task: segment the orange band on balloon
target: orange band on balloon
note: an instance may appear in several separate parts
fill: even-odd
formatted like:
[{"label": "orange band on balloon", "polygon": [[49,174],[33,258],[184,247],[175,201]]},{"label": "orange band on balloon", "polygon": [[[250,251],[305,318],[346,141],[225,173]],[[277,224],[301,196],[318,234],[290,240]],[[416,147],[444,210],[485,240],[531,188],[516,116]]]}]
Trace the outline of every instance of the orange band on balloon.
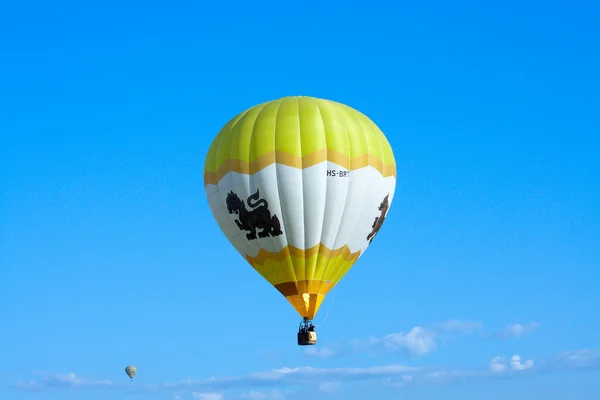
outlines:
[{"label": "orange band on balloon", "polygon": [[302,157],[294,155],[281,151],[275,151],[265,154],[251,162],[247,162],[235,159],[229,159],[217,167],[215,172],[207,171],[204,172],[204,185],[212,184],[215,185],[229,172],[235,172],[243,174],[253,174],[270,165],[276,163],[300,169],[307,168],[318,164],[322,162],[329,161],[349,170],[354,170],[370,166],[376,169],[385,177],[393,176],[396,179],[396,169],[395,164],[384,165],[382,161],[377,157],[367,154],[360,155],[351,158],[337,151],[327,149],[323,149]]}]

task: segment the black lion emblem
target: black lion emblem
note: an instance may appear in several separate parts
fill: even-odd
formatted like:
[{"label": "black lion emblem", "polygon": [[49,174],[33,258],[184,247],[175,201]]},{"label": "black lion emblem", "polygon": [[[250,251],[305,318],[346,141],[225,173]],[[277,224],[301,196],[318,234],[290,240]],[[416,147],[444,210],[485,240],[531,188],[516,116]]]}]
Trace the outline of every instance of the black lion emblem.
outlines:
[{"label": "black lion emblem", "polygon": [[234,213],[239,215],[239,219],[234,220],[240,230],[250,231],[250,233],[246,234],[247,239],[252,240],[257,238],[256,229],[263,229],[258,233],[258,237],[265,238],[269,236],[277,236],[282,234],[280,222],[276,215],[271,216],[268,206],[268,202],[264,199],[259,199],[259,190],[257,189],[256,193],[247,198],[247,202],[252,210],[247,210],[243,201],[234,192],[230,191],[227,196],[226,201],[227,209],[230,214]]},{"label": "black lion emblem", "polygon": [[388,197],[389,199],[389,194],[384,197],[383,201],[379,204],[378,210],[381,211],[380,216],[375,218],[374,222],[372,226],[372,230],[369,234],[366,239],[369,240],[369,244],[371,243],[386,219],[387,213],[389,209],[389,204]]}]

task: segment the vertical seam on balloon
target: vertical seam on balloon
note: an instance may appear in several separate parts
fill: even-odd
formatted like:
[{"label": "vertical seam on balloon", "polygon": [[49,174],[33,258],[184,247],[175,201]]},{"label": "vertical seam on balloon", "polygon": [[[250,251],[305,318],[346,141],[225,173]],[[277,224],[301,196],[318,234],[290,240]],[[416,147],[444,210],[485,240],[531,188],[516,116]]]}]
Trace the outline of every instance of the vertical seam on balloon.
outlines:
[{"label": "vertical seam on balloon", "polygon": [[[229,131],[233,139],[233,133],[235,129],[238,129],[241,135],[241,124],[246,117],[249,111],[246,111],[243,116],[236,121]],[[243,257],[247,263],[247,257],[252,250],[251,244],[246,240],[244,240],[245,245],[246,249],[246,257]],[[235,183],[233,179],[234,172],[233,170],[228,173],[230,175],[232,182],[232,190],[235,190]],[[229,152],[230,156],[230,160],[232,159],[231,155],[233,147],[233,141],[231,141]],[[250,174],[248,173],[245,177],[249,185],[250,179]],[[244,173],[239,175],[245,175]],[[243,235],[243,233],[240,234]],[[239,125],[239,129],[238,128]]]},{"label": "vertical seam on balloon", "polygon": [[[250,165],[252,165],[253,134],[254,135],[256,123],[260,115],[264,110],[269,103],[264,103],[258,112],[252,126],[251,134],[249,139],[250,143],[250,152],[249,157]],[[256,190],[256,186],[254,180],[255,179],[250,179],[250,176],[255,177],[253,176],[260,171],[253,171],[255,172],[249,175],[249,184],[254,184]],[[280,281],[280,273],[279,269],[274,269],[275,273],[277,277],[276,281]],[[268,238],[271,242],[274,249],[276,249],[275,242],[273,237],[269,235]],[[265,280],[269,281],[269,278],[262,276]],[[276,128],[276,114],[274,123]],[[273,139],[273,144],[275,148],[275,139]],[[252,194],[253,190],[250,190],[250,194]],[[262,246],[259,245],[259,248],[262,249]],[[286,236],[286,242],[287,240],[287,234]]]},{"label": "vertical seam on balloon", "polygon": [[[327,202],[328,180],[326,176],[325,183],[325,207],[323,211],[322,219],[321,224],[321,232],[319,236],[319,245],[317,251],[317,265],[319,261],[320,249],[323,244],[323,233],[324,229],[325,217],[327,213]],[[323,127],[324,138],[325,142],[325,148],[328,152],[327,137],[327,133],[324,118],[319,106],[319,102],[315,101],[317,109],[319,113]],[[331,258],[327,258],[325,264],[323,267],[323,271],[319,280],[319,284],[317,294],[321,293],[321,288],[325,274],[327,270]],[[326,157],[326,168],[328,168],[328,157]]]},{"label": "vertical seam on balloon", "polygon": [[[278,105],[275,113],[273,133],[273,141],[275,149],[274,155],[275,180],[277,188],[278,200],[280,205],[281,213],[281,227],[284,232],[286,239],[288,249],[290,249],[290,242],[288,234],[286,227],[284,215],[285,214],[283,204],[282,205],[281,188],[279,182],[279,166],[277,162],[277,138],[276,140],[277,132],[277,118],[279,110],[284,100],[282,98]],[[298,288],[296,272],[294,268],[293,260],[291,257],[291,252],[289,252],[289,262],[291,265],[290,271],[291,270],[294,281],[296,288]]]},{"label": "vertical seam on balloon", "polygon": [[[254,133],[256,122],[261,114],[267,106],[267,103],[263,103],[263,104],[256,107],[260,107],[259,108],[254,119],[252,123],[252,127],[250,131],[248,157],[249,163],[249,167],[252,165],[253,140],[252,140]],[[248,194],[251,195],[253,191],[251,187],[254,184],[256,190],[256,186],[254,183],[254,175],[259,171],[253,171],[249,168],[247,177],[249,189],[250,189]],[[258,239],[256,239],[258,248],[259,248],[259,253],[262,248],[258,242]],[[248,242],[251,248],[252,248],[250,240]],[[256,269],[251,263],[250,265],[256,270]],[[268,280],[263,275],[263,279]]]},{"label": "vertical seam on balloon", "polygon": [[[220,190],[219,185],[222,181],[224,177],[218,181],[216,185],[217,187],[217,191],[219,194],[223,203],[226,203],[226,198],[227,194]],[[218,136],[218,141],[215,147],[215,152],[218,154],[222,144],[222,140],[226,132],[224,132]],[[236,121],[229,131],[229,132],[237,127],[239,123],[243,120],[247,112],[243,116]],[[246,257],[244,257],[245,261],[251,248],[248,243],[244,241],[244,245],[245,249]],[[215,157],[215,162],[214,169],[216,169],[218,162],[217,157]],[[234,171],[229,171],[230,176],[233,176]],[[229,214],[231,220],[235,219]]]},{"label": "vertical seam on balloon", "polygon": [[[236,190],[235,189],[234,171],[230,171],[227,175],[228,175],[231,182],[230,186],[232,191]],[[252,249],[251,245],[245,241],[243,242],[246,243],[246,257],[248,254]],[[230,136],[233,136],[233,130],[237,128],[237,124],[235,124],[228,132]],[[230,146],[230,151],[229,153],[231,157],[231,147],[233,146]],[[221,146],[221,143],[219,143],[219,146]],[[242,120],[243,118],[239,119]]]},{"label": "vertical seam on balloon", "polygon": [[306,277],[306,249],[307,251],[306,242],[306,218],[305,207],[306,201],[304,201],[306,194],[304,190],[304,159],[302,151],[302,123],[300,120],[300,98],[296,96],[296,107],[298,111],[298,148],[300,151],[300,186],[302,190],[302,229],[304,257],[303,261],[304,265],[304,279],[305,285],[308,280]]},{"label": "vertical seam on balloon", "polygon": [[[365,141],[367,153],[367,157],[370,165],[370,154],[369,143],[366,137],[363,125],[357,117],[354,112],[350,112],[350,108],[346,108],[344,111],[348,113],[351,118],[355,119],[358,123],[362,134]],[[367,179],[366,186],[368,187],[363,190],[363,194],[362,199],[358,208],[362,211],[363,209],[366,197],[369,192],[369,187],[372,182],[371,180]],[[357,222],[358,222],[360,218],[355,218],[352,225],[350,230],[353,231]],[[337,272],[339,277],[335,277],[339,280],[343,279],[343,275],[339,276],[341,273],[341,267]],[[351,267],[361,255],[359,249],[359,256],[355,259],[346,272],[348,272]],[[359,215],[363,213],[361,212]]]},{"label": "vertical seam on balloon", "polygon": [[[302,130],[300,114],[300,106],[299,97],[295,97],[297,106],[298,128],[299,151],[300,155],[300,170],[301,178],[300,182],[302,197],[302,220],[303,224],[302,228],[303,234],[303,248],[305,256],[303,259],[304,278],[305,282],[304,285],[308,291],[307,281],[308,283],[307,274],[307,262],[306,257],[307,243],[306,236],[307,238],[306,225],[305,200],[304,176],[302,144]],[[306,309],[304,317],[310,311]]]},{"label": "vertical seam on balloon", "polygon": [[[349,198],[348,194],[350,190],[352,182],[352,174],[350,174],[348,178],[348,183],[346,187],[346,194],[343,207],[341,213],[342,217],[336,231],[332,247],[332,251],[336,248],[336,244],[340,234],[340,230],[341,222],[345,213],[348,203]],[[351,145],[347,127],[346,120],[340,116],[340,111],[338,107],[332,107],[339,120],[343,125],[344,131],[346,138],[346,144],[348,149],[349,159],[349,170],[352,171],[351,167],[352,159]],[[330,279],[333,284],[333,286],[337,286],[338,281],[339,280],[332,276]],[[326,268],[326,272],[329,271],[329,264],[331,261],[331,257],[328,261]],[[338,259],[334,266],[338,266],[342,259]]]}]

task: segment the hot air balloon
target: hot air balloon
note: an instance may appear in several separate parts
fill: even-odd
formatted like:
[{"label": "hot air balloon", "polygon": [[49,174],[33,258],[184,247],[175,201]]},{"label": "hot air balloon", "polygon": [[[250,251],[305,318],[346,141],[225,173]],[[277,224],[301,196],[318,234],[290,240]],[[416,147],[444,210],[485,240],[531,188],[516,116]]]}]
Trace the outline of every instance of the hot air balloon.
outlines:
[{"label": "hot air balloon", "polygon": [[125,370],[126,374],[130,377],[131,381],[135,375],[136,375],[137,369],[135,366],[131,365],[125,368]]},{"label": "hot air balloon", "polygon": [[396,180],[395,160],[390,144],[380,129],[366,116],[351,107],[330,100],[301,96],[281,98],[255,106],[237,115],[223,127],[212,142],[205,161],[204,174],[205,191],[213,215],[223,233],[245,260],[289,301],[303,319],[297,336],[299,345],[315,345],[317,339],[312,321],[326,295],[342,278],[372,242],[385,220],[394,195]]}]

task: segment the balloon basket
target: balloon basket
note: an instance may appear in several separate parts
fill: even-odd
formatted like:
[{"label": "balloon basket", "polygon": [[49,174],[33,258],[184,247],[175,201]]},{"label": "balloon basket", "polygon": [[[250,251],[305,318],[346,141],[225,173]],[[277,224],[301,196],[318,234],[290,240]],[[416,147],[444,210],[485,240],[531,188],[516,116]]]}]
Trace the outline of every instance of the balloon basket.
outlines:
[{"label": "balloon basket", "polygon": [[298,345],[302,346],[311,345],[315,345],[317,341],[317,335],[315,331],[314,332],[315,326],[306,316],[301,323],[299,329],[297,337]]},{"label": "balloon basket", "polygon": [[299,346],[314,345],[317,343],[317,336],[316,332],[312,331],[313,332],[299,332],[297,336],[298,344]]}]

